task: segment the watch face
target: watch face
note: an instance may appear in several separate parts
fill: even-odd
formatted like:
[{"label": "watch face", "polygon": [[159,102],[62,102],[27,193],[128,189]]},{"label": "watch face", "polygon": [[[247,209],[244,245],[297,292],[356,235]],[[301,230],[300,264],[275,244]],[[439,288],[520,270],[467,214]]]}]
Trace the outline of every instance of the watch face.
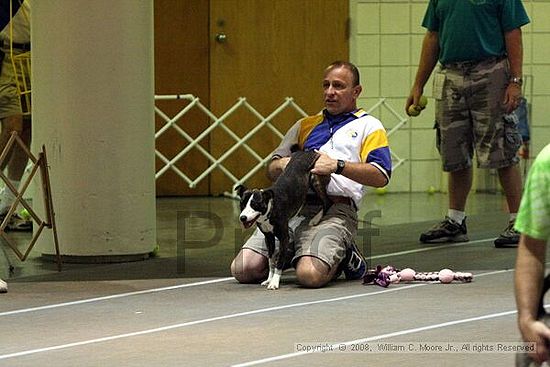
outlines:
[{"label": "watch face", "polygon": [[337,168],[336,173],[340,174],[343,170],[345,166],[345,161],[342,160],[338,160],[337,163]]}]

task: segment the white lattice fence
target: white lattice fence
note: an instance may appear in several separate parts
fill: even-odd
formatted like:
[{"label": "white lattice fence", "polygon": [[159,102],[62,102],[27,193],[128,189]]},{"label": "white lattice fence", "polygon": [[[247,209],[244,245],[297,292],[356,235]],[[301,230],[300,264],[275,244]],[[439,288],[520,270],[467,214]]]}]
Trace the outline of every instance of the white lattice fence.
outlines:
[{"label": "white lattice fence", "polygon": [[[389,111],[397,120],[396,124],[390,129],[387,133],[388,138],[404,126],[407,122],[409,118],[402,115],[395,110],[386,100],[386,98],[380,98],[376,103],[367,110],[368,113],[380,107],[385,109]],[[390,149],[392,157],[392,171],[393,171],[403,164],[407,160],[400,157],[391,150],[391,143],[390,145]],[[384,121],[381,122],[384,124]]]},{"label": "white lattice fence", "polygon": [[[207,178],[214,170],[218,169],[232,181],[233,187],[226,190],[233,192],[236,186],[244,183],[260,170],[264,169],[265,165],[271,158],[271,153],[262,157],[246,143],[265,127],[269,128],[275,135],[282,139],[284,134],[271,123],[274,118],[285,110],[291,109],[303,116],[308,116],[301,107],[297,105],[291,97],[285,98],[284,102],[266,117],[259,113],[244,97],[240,97],[234,105],[218,117],[200,102],[199,98],[189,94],[180,95],[155,95],[155,101],[164,101],[169,100],[178,101],[185,100],[190,102],[171,118],[156,105],[155,112],[165,122],[155,135],[155,140],[159,138],[170,129],[174,130],[189,143],[171,159],[167,157],[156,148],[155,155],[163,162],[163,166],[155,173],[156,180],[169,170],[174,172],[193,189],[198,183]],[[223,129],[234,141],[233,145],[220,156],[216,158],[200,144],[214,129]],[[252,113],[258,120],[257,124],[241,138],[224,123],[230,116],[240,109],[245,109]],[[209,167],[196,177],[189,177],[189,174],[177,167],[176,163],[193,149],[197,149],[209,162]],[[177,122],[192,109],[196,109],[202,112],[210,121],[209,126],[194,138],[185,131]],[[246,174],[238,177],[225,166],[224,162],[242,146],[254,159],[255,164],[248,169]],[[382,98],[367,111],[369,112],[380,107],[384,108],[397,118],[398,122],[388,133],[389,137],[407,122],[407,118],[400,115]],[[392,152],[393,164],[393,169],[397,168],[405,161]]]}]

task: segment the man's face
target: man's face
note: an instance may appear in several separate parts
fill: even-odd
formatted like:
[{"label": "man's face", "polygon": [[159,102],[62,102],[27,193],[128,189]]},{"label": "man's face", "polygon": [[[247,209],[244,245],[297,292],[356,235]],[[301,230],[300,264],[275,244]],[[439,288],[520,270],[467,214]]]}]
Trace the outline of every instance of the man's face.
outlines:
[{"label": "man's face", "polygon": [[350,70],[343,67],[339,67],[328,71],[325,75],[323,82],[324,98],[324,103],[327,110],[330,114],[335,115],[347,112],[350,112],[356,109],[356,101],[361,91],[361,85],[353,86],[353,76]]}]

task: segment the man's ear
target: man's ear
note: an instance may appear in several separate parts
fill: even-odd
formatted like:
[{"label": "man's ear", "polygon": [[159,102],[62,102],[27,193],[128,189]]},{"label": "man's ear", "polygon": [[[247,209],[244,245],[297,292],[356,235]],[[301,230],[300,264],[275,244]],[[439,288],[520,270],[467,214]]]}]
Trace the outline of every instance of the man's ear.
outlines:
[{"label": "man's ear", "polygon": [[242,198],[244,193],[248,190],[247,189],[244,185],[238,185],[235,189],[235,191],[240,198]]},{"label": "man's ear", "polygon": [[362,91],[362,86],[360,85],[358,85],[354,87],[354,91],[353,91],[355,99],[356,97],[357,99],[360,95]]}]

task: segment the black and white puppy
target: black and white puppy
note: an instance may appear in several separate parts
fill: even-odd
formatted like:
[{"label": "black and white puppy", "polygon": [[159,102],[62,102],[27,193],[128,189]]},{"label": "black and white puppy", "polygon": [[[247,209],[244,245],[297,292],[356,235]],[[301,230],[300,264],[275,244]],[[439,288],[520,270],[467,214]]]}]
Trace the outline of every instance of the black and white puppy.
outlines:
[{"label": "black and white puppy", "polygon": [[[288,223],[290,219],[297,215],[305,203],[307,193],[311,186],[323,203],[323,210],[309,222],[313,225],[317,224],[325,212],[329,209],[332,204],[326,192],[326,187],[330,180],[330,176],[320,176],[310,172],[319,157],[317,152],[294,151],[285,169],[272,186],[265,189],[248,189],[241,184],[236,190],[240,198],[241,211],[239,219],[244,228],[250,228],[255,222],[264,234],[269,256],[269,277],[262,284],[270,290],[279,288],[280,279],[284,266],[291,258],[294,252],[290,244]],[[279,239],[279,248],[276,250],[275,238]]]}]

